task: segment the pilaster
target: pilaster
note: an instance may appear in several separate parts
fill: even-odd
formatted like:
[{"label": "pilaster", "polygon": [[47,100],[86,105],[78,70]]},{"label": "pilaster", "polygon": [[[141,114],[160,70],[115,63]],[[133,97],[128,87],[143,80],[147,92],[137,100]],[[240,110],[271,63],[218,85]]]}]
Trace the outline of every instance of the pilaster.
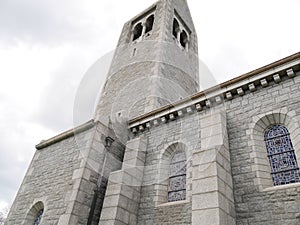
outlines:
[{"label": "pilaster", "polygon": [[192,184],[193,188],[192,199],[192,224],[199,224],[200,220],[202,225],[235,225],[235,215],[232,178],[231,173],[230,159],[226,121],[226,113],[223,111],[218,111],[216,112],[212,112],[208,115],[203,116],[200,123],[201,129],[201,149],[195,150],[193,154],[193,179]]},{"label": "pilaster", "polygon": [[139,206],[141,185],[142,184],[144,168],[146,148],[146,141],[143,137],[139,137],[128,142],[126,146],[123,165],[122,170],[110,173],[110,175],[104,202],[100,220],[98,225],[111,225],[124,224],[136,225],[137,223],[138,210]]}]

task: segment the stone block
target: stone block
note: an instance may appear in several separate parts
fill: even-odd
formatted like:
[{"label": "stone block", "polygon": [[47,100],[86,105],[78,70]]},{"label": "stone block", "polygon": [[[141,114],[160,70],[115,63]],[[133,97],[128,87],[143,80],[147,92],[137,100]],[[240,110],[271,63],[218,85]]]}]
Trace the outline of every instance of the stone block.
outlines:
[{"label": "stone block", "polygon": [[200,179],[208,177],[215,176],[217,175],[217,169],[216,162],[212,162],[205,164],[195,165],[193,166],[192,177],[195,179]]},{"label": "stone block", "polygon": [[212,149],[206,149],[201,151],[197,151],[197,152],[193,154],[193,164],[194,166],[206,164],[211,163],[216,161],[217,151],[215,148],[210,148]]},{"label": "stone block", "polygon": [[117,212],[118,208],[114,207],[111,208],[105,207],[105,204],[104,206],[101,213],[101,221],[104,220],[115,220],[116,216],[117,216]]},{"label": "stone block", "polygon": [[237,91],[237,92],[239,96],[243,96],[245,94],[243,89],[242,88],[238,88]]},{"label": "stone block", "polygon": [[218,178],[216,177],[207,177],[209,178],[199,179],[193,179],[192,183],[193,185],[193,192],[192,190],[193,195],[197,194],[201,194],[219,190],[218,183]]},{"label": "stone block", "polygon": [[219,196],[218,192],[214,191],[215,192],[211,192],[200,194],[193,194],[192,201],[192,209],[193,211],[198,210],[209,209],[214,208],[218,208],[220,204],[219,203]]},{"label": "stone block", "polygon": [[228,100],[232,100],[233,98],[233,96],[231,92],[227,92],[226,95],[226,97]]},{"label": "stone block", "polygon": [[[120,202],[121,204],[121,201],[119,201],[120,197],[120,195],[106,195],[104,202],[104,203],[103,207],[106,208],[111,208],[118,207],[119,205]],[[123,203],[125,202],[122,202],[123,206],[125,204],[126,206],[127,202]]]},{"label": "stone block", "polygon": [[198,210],[193,210],[192,213],[192,224],[200,224],[200,220],[201,221],[201,225],[221,225],[220,216],[220,209],[216,208],[212,209]]},{"label": "stone block", "polygon": [[221,134],[218,134],[205,138],[201,140],[201,148],[204,149],[210,149],[217,146],[228,145],[227,135],[225,134],[219,133]]},{"label": "stone block", "polygon": [[118,208],[117,212],[116,219],[124,223],[124,224],[128,224],[129,223],[129,219],[130,213],[126,210],[122,208]]},{"label": "stone block", "polygon": [[202,139],[214,136],[220,134],[225,134],[226,132],[225,128],[222,123],[217,123],[219,124],[215,124],[211,126],[207,127],[201,129],[201,139]]}]

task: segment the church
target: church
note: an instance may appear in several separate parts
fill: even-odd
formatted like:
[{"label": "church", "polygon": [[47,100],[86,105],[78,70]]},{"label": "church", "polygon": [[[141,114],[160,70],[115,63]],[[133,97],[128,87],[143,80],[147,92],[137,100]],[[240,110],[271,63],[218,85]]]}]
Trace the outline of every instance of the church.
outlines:
[{"label": "church", "polygon": [[5,225],[182,225],[300,225],[300,220],[300,60],[300,52],[199,92],[199,66],[197,36],[186,0],[160,0],[124,24],[94,116],[91,120],[36,145],[36,151],[15,199]]}]

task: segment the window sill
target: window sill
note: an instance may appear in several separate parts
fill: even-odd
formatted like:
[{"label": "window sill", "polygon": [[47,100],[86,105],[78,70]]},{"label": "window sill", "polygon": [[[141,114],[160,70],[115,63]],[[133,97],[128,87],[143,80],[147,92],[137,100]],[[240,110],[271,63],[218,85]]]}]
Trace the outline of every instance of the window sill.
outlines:
[{"label": "window sill", "polygon": [[300,182],[296,183],[295,183],[283,185],[271,187],[263,189],[263,192],[269,192],[274,191],[287,189],[292,188],[296,188],[300,187]]},{"label": "window sill", "polygon": [[157,206],[158,207],[164,207],[176,205],[185,204],[189,203],[189,201],[187,200],[183,200],[181,201],[177,201],[164,203]]}]

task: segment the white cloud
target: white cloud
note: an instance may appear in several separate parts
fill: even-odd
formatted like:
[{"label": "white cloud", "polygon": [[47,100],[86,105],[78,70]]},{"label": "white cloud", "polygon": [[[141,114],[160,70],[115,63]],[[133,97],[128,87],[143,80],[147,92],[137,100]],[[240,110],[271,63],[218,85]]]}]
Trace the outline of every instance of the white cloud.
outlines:
[{"label": "white cloud", "polygon": [[197,1],[189,0],[191,11],[194,19],[196,28],[198,32],[199,46],[199,56],[208,66],[219,82],[228,80],[233,77],[265,65],[279,59],[299,51],[300,47],[299,39],[300,33],[296,28],[300,17],[299,15],[300,5],[299,1],[295,0],[279,1],[266,0],[262,1],[257,0],[247,1],[232,0],[224,1],[220,0],[204,1]]}]

